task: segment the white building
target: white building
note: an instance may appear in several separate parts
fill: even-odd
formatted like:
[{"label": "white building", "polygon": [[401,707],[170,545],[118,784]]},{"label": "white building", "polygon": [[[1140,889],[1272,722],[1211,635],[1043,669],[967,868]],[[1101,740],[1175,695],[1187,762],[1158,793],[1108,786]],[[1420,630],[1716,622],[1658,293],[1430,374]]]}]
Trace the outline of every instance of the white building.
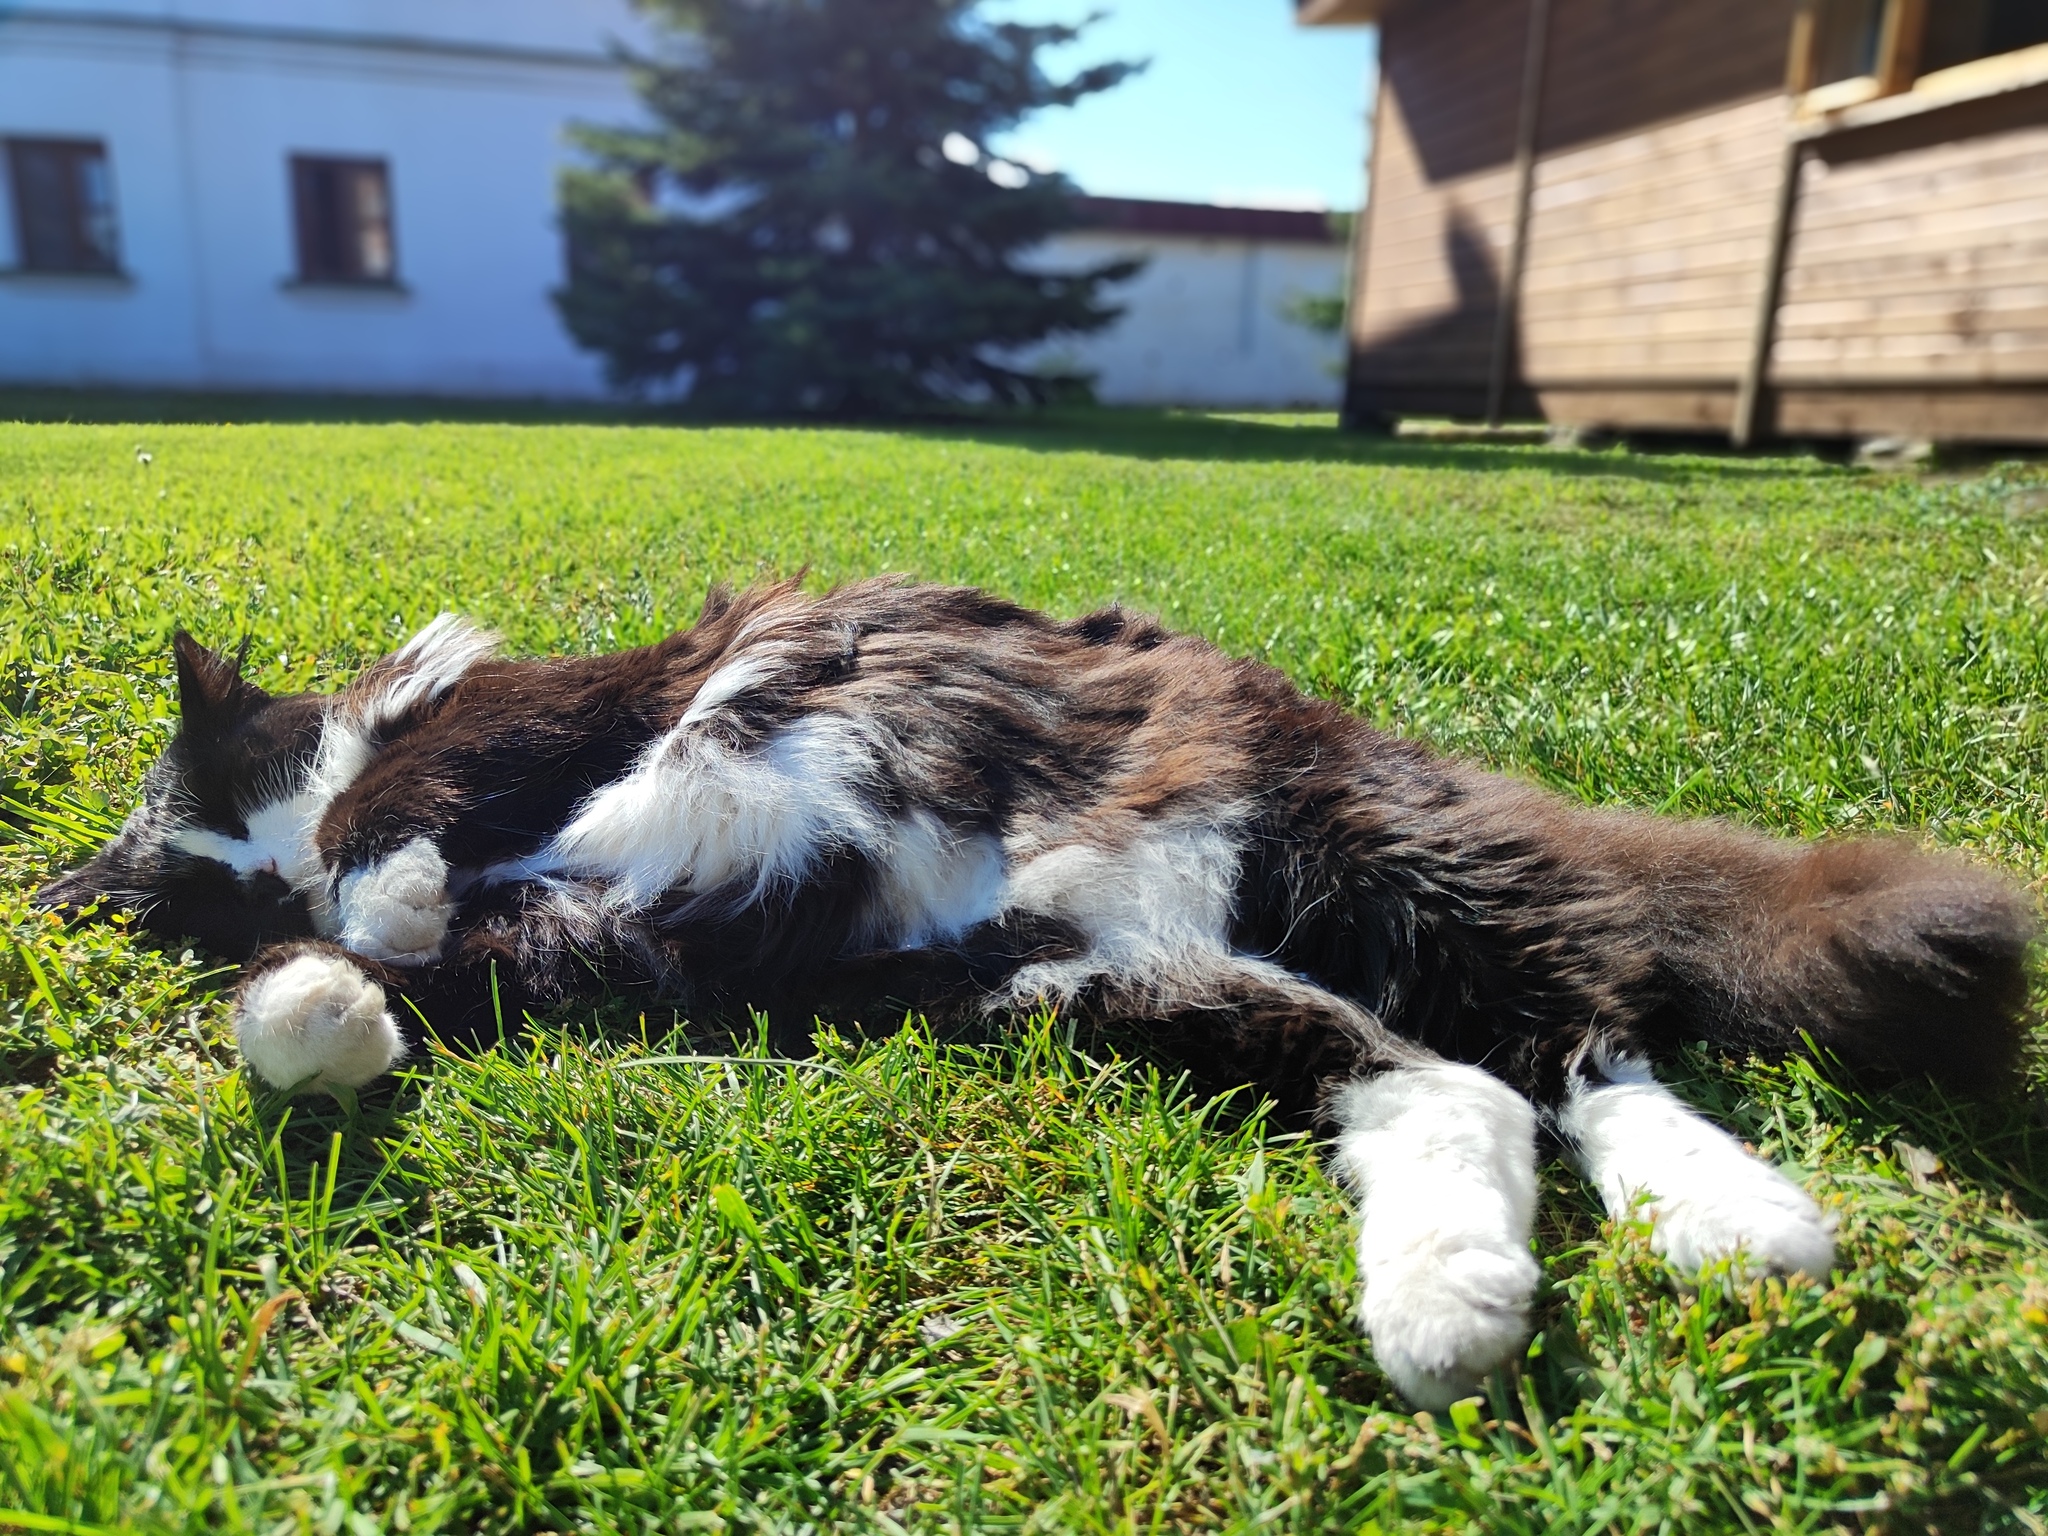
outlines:
[{"label": "white building", "polygon": [[[570,397],[604,393],[600,361],[573,346],[548,297],[564,276],[555,187],[573,122],[630,123],[639,109],[609,45],[639,32],[626,0],[0,0],[0,384]],[[1093,227],[1053,242],[1047,260],[1077,266],[1125,252],[1149,255],[1151,265],[1120,297],[1129,313],[1109,332],[1040,349],[1036,355],[1098,373],[1101,396],[1117,403],[1279,405],[1335,403],[1338,344],[1282,317],[1292,298],[1342,289],[1342,254],[1316,216],[1096,198]]]},{"label": "white building", "polygon": [[1117,324],[1095,335],[1054,342],[1030,354],[1038,360],[1079,367],[1096,375],[1096,393],[1106,404],[1335,408],[1341,396],[1343,348],[1339,335],[1312,331],[1290,316],[1299,300],[1335,296],[1344,289],[1345,251],[1322,213],[1228,207],[1135,199],[1087,198],[1089,226],[1049,241],[1043,260],[1047,266],[1074,268],[1095,265],[1122,255],[1143,255],[1148,263],[1135,280],[1112,295],[1126,312]]},{"label": "white building", "polygon": [[630,121],[635,102],[606,45],[633,25],[627,0],[51,0],[0,3],[0,175],[7,179],[0,230],[0,380],[15,383],[539,395],[597,394],[603,385],[596,360],[572,346],[547,298],[563,275],[554,183],[570,121]]}]

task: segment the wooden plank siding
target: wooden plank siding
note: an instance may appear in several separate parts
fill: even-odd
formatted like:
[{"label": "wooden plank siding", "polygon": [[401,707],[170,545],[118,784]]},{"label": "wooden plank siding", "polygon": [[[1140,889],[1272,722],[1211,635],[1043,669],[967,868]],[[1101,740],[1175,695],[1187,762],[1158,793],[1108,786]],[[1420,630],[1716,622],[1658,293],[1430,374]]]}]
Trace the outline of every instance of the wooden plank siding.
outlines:
[{"label": "wooden plank siding", "polygon": [[1980,383],[2048,381],[2048,122],[1854,161],[1808,160],[1803,177],[1772,361],[1774,388],[1938,381]]},{"label": "wooden plank siding", "polygon": [[[1729,430],[1747,371],[1762,433],[1842,435],[1896,431],[1965,439],[2048,442],[2048,87],[2020,89],[1864,125],[1796,120],[1784,84],[1796,0],[1551,0],[1506,393],[1509,412],[1576,424],[1689,431]],[[1357,246],[1348,409],[1354,421],[1403,414],[1481,415],[1515,239],[1517,124],[1531,0],[1392,0],[1384,13],[1371,195]],[[1806,157],[1794,184],[1780,284],[1772,289],[1774,218],[1795,128]]]},{"label": "wooden plank siding", "polygon": [[1397,400],[1400,409],[1466,414],[1482,410],[1514,203],[1512,160],[1521,46],[1530,0],[1436,0],[1400,10],[1383,24],[1383,84],[1376,114],[1372,198],[1352,309],[1351,411],[1368,415]]},{"label": "wooden plank siding", "polygon": [[1729,410],[1747,352],[1769,235],[1770,201],[1757,195],[1782,153],[1786,110],[1776,94],[1612,140],[1548,155],[1538,161],[1521,311],[1520,363],[1523,379],[1538,392],[1605,387],[1621,382],[1724,392]]}]

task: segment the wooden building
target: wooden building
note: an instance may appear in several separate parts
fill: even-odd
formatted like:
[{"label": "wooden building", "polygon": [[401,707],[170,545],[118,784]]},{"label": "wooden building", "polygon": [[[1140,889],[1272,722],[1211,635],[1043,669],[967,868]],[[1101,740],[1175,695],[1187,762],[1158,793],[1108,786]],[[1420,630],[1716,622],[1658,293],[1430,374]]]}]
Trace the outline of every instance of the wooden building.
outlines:
[{"label": "wooden building", "polygon": [[1296,0],[1304,25],[1378,23],[1381,55],[1368,208],[1357,224],[1349,318],[1348,418],[1362,425],[1404,415],[1537,419],[1626,430],[1729,433],[1735,441],[1890,434],[1980,442],[2048,443],[2048,0]]}]

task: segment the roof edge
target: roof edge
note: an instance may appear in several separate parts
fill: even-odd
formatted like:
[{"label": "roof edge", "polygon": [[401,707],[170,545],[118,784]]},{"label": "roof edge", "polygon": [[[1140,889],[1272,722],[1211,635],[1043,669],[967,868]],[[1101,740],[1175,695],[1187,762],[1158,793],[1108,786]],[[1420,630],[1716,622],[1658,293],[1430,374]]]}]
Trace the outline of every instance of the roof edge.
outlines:
[{"label": "roof edge", "polygon": [[1075,199],[1082,229],[1130,234],[1168,235],[1323,245],[1339,244],[1328,214],[1320,211],[1240,207],[1153,199],[1081,195]]},{"label": "roof edge", "polygon": [[1297,25],[1308,27],[1375,24],[1380,21],[1391,0],[1295,0],[1295,17]]}]

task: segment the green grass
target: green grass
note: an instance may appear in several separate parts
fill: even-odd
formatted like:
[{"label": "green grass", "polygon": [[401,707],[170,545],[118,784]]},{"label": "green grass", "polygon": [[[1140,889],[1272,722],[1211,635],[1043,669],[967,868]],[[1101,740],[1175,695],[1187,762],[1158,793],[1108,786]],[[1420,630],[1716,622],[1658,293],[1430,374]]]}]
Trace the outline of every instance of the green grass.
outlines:
[{"label": "green grass", "polygon": [[565,1016],[517,1047],[432,1065],[353,1108],[255,1099],[227,1049],[218,965],[105,928],[67,934],[28,911],[25,891],[100,835],[172,728],[165,647],[175,623],[228,643],[247,632],[267,686],[330,685],[442,607],[462,608],[528,651],[627,646],[689,621],[708,583],[808,568],[815,583],[887,569],[985,585],[1067,614],[1116,598],[1271,662],[1370,716],[1592,801],[1728,817],[1794,834],[1920,829],[2041,883],[2048,874],[2048,475],[2012,467],[1953,482],[1867,476],[1814,463],[1357,443],[1311,421],[1086,416],[1018,427],[852,432],[580,424],[0,425],[0,791],[10,802],[0,881],[0,1530],[518,1531],[1063,1529],[1965,1530],[2048,1528],[2048,1132],[2036,1107],[1970,1108],[1920,1090],[1876,1096],[1820,1068],[1691,1059],[1681,1090],[1802,1176],[1843,1222],[1839,1283],[1672,1286],[1635,1225],[1611,1223],[1565,1169],[1547,1169],[1538,1332],[1525,1361],[1441,1420],[1401,1411],[1350,1322],[1346,1220],[1309,1144],[1269,1134],[1254,1104],[1207,1101],[1042,1019],[999,1048],[829,1041],[817,1063],[670,1060],[672,1018],[606,1034]]}]

